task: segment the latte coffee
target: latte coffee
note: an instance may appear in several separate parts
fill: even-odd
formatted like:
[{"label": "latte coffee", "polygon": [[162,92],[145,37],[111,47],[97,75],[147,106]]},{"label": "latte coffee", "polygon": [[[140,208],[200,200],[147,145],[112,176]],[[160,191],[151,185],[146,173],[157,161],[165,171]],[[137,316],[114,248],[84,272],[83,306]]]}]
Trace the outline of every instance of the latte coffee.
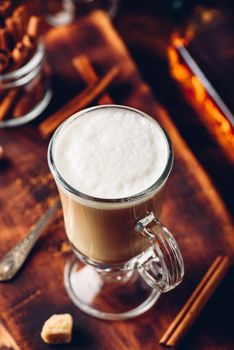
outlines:
[{"label": "latte coffee", "polygon": [[67,235],[74,248],[83,255],[95,261],[107,263],[123,263],[138,255],[148,248],[150,244],[148,240],[134,230],[137,222],[151,212],[160,218],[161,213],[164,182],[159,182],[167,166],[170,149],[165,133],[155,121],[141,112],[130,108],[115,105],[88,109],[75,115],[69,119],[59,128],[50,148],[54,164],[52,171],[56,170],[55,178],[61,198]]}]

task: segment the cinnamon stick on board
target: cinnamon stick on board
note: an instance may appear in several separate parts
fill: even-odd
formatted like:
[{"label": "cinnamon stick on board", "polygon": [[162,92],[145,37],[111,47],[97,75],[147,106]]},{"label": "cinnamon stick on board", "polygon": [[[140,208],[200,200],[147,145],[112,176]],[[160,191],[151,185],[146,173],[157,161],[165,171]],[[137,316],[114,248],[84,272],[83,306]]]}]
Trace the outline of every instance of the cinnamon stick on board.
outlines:
[{"label": "cinnamon stick on board", "polygon": [[16,343],[12,336],[2,323],[0,321],[0,349],[16,350],[20,350],[20,348]]},{"label": "cinnamon stick on board", "polygon": [[165,346],[170,347],[176,347],[180,342],[200,313],[204,306],[220,283],[228,269],[229,265],[229,260],[227,256],[218,256],[212,264],[201,281],[196,288],[188,300],[179,313],[160,340],[159,343]]},{"label": "cinnamon stick on board", "polygon": [[[82,78],[87,85],[89,85],[93,84],[97,82],[99,77],[98,76],[90,62],[89,58],[85,55],[79,55],[73,59],[73,64],[75,68]],[[103,93],[98,100],[98,104],[113,104],[113,100],[112,99],[108,93]]]},{"label": "cinnamon stick on board", "polygon": [[115,66],[113,68],[94,84],[84,90],[84,91],[77,95],[64,106],[56,112],[49,118],[40,124],[39,128],[41,134],[45,137],[49,136],[63,121],[73,114],[86,107],[92,103],[114,80],[117,76],[119,72],[119,68]]}]

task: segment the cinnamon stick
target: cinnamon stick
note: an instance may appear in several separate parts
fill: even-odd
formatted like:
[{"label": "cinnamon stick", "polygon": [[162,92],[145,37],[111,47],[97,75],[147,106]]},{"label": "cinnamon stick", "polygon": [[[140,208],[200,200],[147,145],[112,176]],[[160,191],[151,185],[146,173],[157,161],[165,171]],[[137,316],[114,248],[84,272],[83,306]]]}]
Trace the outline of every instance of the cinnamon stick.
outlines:
[{"label": "cinnamon stick", "polygon": [[10,61],[11,59],[10,54],[8,50],[0,49],[0,74],[4,73],[7,68],[9,67]]},{"label": "cinnamon stick", "polygon": [[81,93],[77,95],[71,100],[63,107],[49,118],[43,122],[39,127],[41,134],[45,137],[49,136],[63,121],[73,114],[86,107],[91,104],[94,100],[100,96],[103,92],[113,81],[117,76],[119,72],[119,68],[115,66],[107,73],[93,85],[92,85],[87,88]]},{"label": "cinnamon stick", "polygon": [[[89,85],[93,84],[97,82],[99,78],[94,69],[92,66],[90,61],[86,55],[79,55],[73,59],[73,64],[75,68],[82,78],[87,85]],[[113,104],[113,100],[112,99],[108,93],[103,93],[98,100],[98,103],[102,105],[103,104]]]},{"label": "cinnamon stick", "polygon": [[40,35],[41,25],[41,21],[39,17],[35,16],[31,16],[29,19],[27,29],[27,33],[31,36],[35,38],[39,36]]},{"label": "cinnamon stick", "polygon": [[171,324],[168,329],[160,340],[159,343],[168,347],[176,347],[180,342],[196,319],[211,296],[222,280],[229,266],[229,261],[228,257],[224,256],[218,256],[212,264],[203,278],[177,316]]},{"label": "cinnamon stick", "polygon": [[43,99],[45,92],[43,85],[43,80],[41,77],[36,79],[32,82],[22,91],[12,112],[12,117],[14,118],[18,118],[23,116],[30,112],[39,102]]},{"label": "cinnamon stick", "polygon": [[[4,74],[16,70],[26,64],[31,58],[36,49],[38,37],[40,33],[41,19],[35,16],[28,17],[30,16],[25,5],[18,6],[12,14],[12,2],[8,0],[1,0],[0,3],[0,74]],[[41,81],[37,81],[36,85],[33,81],[34,86],[30,90],[30,83],[26,84],[23,89],[15,89],[9,90],[2,88],[0,91],[0,121],[11,117],[15,118],[20,117],[28,113],[43,97],[43,85]]]},{"label": "cinnamon stick", "polygon": [[1,88],[0,91],[0,105],[1,103],[1,102],[4,97],[7,93],[6,90]]},{"label": "cinnamon stick", "polygon": [[30,48],[25,45],[21,42],[18,42],[15,47],[13,51],[12,50],[12,55],[13,63],[11,67],[11,71],[15,70],[19,68],[24,65],[29,57],[31,52]]},{"label": "cinnamon stick", "polygon": [[10,12],[12,4],[10,0],[1,0],[0,3],[0,15],[4,18],[8,16]]},{"label": "cinnamon stick", "polygon": [[17,37],[18,41],[21,40],[23,35],[26,31],[27,24],[28,22],[28,14],[25,6],[24,5],[20,5],[22,6],[17,7],[13,13],[12,17],[15,23],[15,25],[17,29]]},{"label": "cinnamon stick", "polygon": [[5,50],[9,50],[9,41],[8,34],[5,28],[1,28],[0,31],[0,48]]},{"label": "cinnamon stick", "polygon": [[33,99],[32,94],[25,92],[21,92],[21,93],[17,102],[12,112],[12,118],[18,118],[23,116],[30,112],[29,111],[35,106]]},{"label": "cinnamon stick", "polygon": [[23,38],[22,39],[22,43],[32,51],[34,51],[34,50],[36,47],[36,39],[28,34],[24,34]]},{"label": "cinnamon stick", "polygon": [[16,102],[20,90],[16,88],[9,91],[3,99],[0,104],[0,121],[1,121],[7,118],[10,112],[14,106]]},{"label": "cinnamon stick", "polygon": [[5,27],[7,31],[8,35],[10,39],[10,43],[11,49],[14,48],[15,45],[18,39],[17,31],[17,27],[15,22],[13,18],[11,17],[10,17],[5,20]]},{"label": "cinnamon stick", "polygon": [[21,5],[14,10],[13,14],[13,18],[18,20],[22,23],[21,24],[23,31],[26,31],[26,29],[28,22],[29,16],[25,5]]}]

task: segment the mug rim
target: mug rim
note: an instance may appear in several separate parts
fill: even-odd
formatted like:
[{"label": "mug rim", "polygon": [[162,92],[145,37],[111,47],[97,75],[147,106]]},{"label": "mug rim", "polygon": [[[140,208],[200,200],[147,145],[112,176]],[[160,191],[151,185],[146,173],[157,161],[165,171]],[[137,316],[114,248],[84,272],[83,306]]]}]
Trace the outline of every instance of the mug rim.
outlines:
[{"label": "mug rim", "polygon": [[[87,108],[80,111],[72,115],[61,124],[55,131],[49,143],[47,156],[48,160],[48,164],[51,171],[55,179],[62,187],[64,189],[76,196],[85,200],[97,203],[103,203],[110,204],[138,202],[153,193],[162,186],[167,179],[171,171],[173,163],[174,157],[173,149],[171,141],[166,131],[156,120],[146,113],[139,110],[135,108],[127,106],[115,104],[110,104],[106,105],[100,105]],[[55,163],[53,151],[56,140],[57,137],[63,128],[67,126],[75,120],[80,117],[88,113],[93,110],[100,109],[104,108],[115,108],[128,110],[133,111],[138,115],[142,117],[146,118],[157,125],[162,131],[166,140],[168,147],[168,156],[165,168],[160,176],[151,186],[144,190],[134,195],[126,197],[114,198],[102,198],[89,195],[80,191],[76,189],[67,182],[62,176],[58,170]]]}]

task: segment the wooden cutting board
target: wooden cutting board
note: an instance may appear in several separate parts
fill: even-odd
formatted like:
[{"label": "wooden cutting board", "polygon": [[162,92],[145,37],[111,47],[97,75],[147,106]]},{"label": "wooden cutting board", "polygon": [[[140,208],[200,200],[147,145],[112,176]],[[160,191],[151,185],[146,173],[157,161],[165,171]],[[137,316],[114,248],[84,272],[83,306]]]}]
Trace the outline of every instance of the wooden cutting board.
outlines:
[{"label": "wooden cutting board", "polygon": [[[50,30],[45,39],[48,57],[53,72],[52,79],[54,98],[47,114],[55,110],[84,86],[80,78],[71,66],[72,56],[85,52],[101,75],[117,63],[121,69],[121,74],[109,92],[116,102],[141,109],[154,117],[165,127],[173,142],[175,153],[175,161],[174,168],[168,183],[163,214],[163,222],[171,229],[179,243],[184,257],[186,273],[183,283],[175,290],[161,297],[157,304],[150,311],[134,320],[119,322],[100,321],[85,315],[73,305],[67,296],[63,283],[63,268],[67,257],[64,247],[66,240],[61,213],[58,212],[53,222],[41,237],[24,267],[12,282],[0,284],[0,318],[2,322],[0,329],[0,349],[42,350],[51,348],[40,340],[40,332],[43,322],[53,313],[70,312],[75,318],[75,327],[72,345],[59,346],[58,349],[92,349],[103,350],[142,349],[146,350],[161,349],[158,340],[186,300],[216,255],[222,253],[234,254],[233,224],[225,207],[211,180],[198,163],[179,134],[167,113],[156,101],[149,88],[143,81],[126,48],[107,17],[103,12],[97,11],[81,19],[73,25]],[[56,193],[56,188],[47,165],[46,154],[48,141],[42,139],[37,130],[37,123],[18,128],[0,131],[0,142],[5,148],[8,160],[0,167],[0,252],[1,256],[28,231],[29,227],[38,219],[52,201]],[[180,349],[201,350],[206,349],[234,349],[232,320],[233,310],[233,271],[231,271],[210,301],[181,345]]]}]

